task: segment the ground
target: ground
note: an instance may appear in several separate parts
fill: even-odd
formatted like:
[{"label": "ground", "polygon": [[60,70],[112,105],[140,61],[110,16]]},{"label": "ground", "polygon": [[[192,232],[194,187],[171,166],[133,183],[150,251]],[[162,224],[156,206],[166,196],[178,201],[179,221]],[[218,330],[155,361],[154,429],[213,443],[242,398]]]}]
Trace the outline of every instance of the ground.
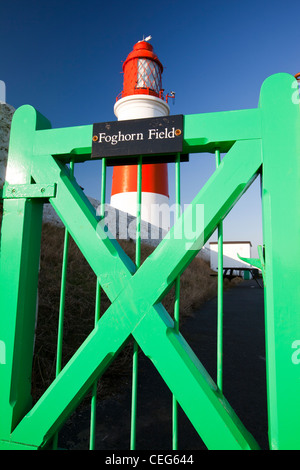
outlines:
[{"label": "ground", "polygon": [[[255,438],[262,449],[268,449],[265,368],[263,290],[253,281],[245,281],[232,289],[227,290],[224,295],[224,395],[248,430]],[[172,413],[172,398],[170,392],[150,361],[141,352],[139,360],[139,391],[138,395],[137,450],[170,450],[172,445],[171,441],[172,431],[171,417]],[[130,422],[131,376],[130,372],[126,375],[120,378],[114,396],[98,401],[97,412],[96,450],[129,450]],[[216,371],[216,297],[194,312],[184,325],[181,332],[215,381]],[[73,450],[88,449],[89,441],[90,409],[87,403],[77,414],[70,418],[60,433],[59,446]],[[183,412],[179,409],[179,450],[204,450],[206,447]]]}]

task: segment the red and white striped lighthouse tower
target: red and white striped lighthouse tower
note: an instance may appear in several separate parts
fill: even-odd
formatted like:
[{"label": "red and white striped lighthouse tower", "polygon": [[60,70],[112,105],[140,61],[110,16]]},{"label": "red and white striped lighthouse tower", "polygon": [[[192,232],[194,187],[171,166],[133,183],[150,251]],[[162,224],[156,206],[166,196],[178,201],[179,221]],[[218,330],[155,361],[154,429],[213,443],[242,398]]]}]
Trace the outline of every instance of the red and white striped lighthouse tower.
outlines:
[{"label": "red and white striped lighthouse tower", "polygon": [[[169,114],[169,106],[163,98],[162,79],[163,66],[154,52],[152,45],[147,42],[148,38],[135,44],[132,50],[123,64],[123,90],[117,98],[114,108],[114,112],[118,120],[124,120],[165,116]],[[142,166],[142,196],[141,219],[162,228],[168,230],[170,223],[168,183],[168,171],[167,164],[146,164]],[[111,206],[133,215],[137,213],[137,165],[132,165],[114,166],[111,197]]]}]

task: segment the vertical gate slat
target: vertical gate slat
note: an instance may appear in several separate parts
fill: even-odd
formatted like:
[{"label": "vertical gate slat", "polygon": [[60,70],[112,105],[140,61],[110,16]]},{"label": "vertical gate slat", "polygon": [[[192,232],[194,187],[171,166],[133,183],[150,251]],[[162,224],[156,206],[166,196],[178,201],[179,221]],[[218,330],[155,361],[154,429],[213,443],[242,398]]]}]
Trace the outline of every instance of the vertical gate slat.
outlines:
[{"label": "vertical gate slat", "polygon": [[[96,380],[93,385],[92,389],[91,406],[90,427],[90,431],[89,450],[95,450],[96,419],[97,393],[98,380]],[[101,193],[100,216],[100,220],[104,217],[106,198],[106,158],[103,158],[102,161],[101,186]],[[98,322],[100,318],[101,308],[101,285],[97,277],[96,284],[95,312],[94,326],[96,327]]]},{"label": "vertical gate slat", "polygon": [[[181,213],[181,197],[180,174],[180,154],[178,153],[176,157],[175,168],[175,175],[176,209],[176,220],[180,217]],[[172,397],[172,449],[177,451],[178,447],[178,412],[177,401],[174,395]],[[174,329],[178,334],[179,330],[180,302],[180,276],[178,276],[175,281],[175,292],[174,315]]]},{"label": "vertical gate slat", "polygon": [[[220,390],[223,391],[223,222],[221,221],[218,225],[218,294],[217,317],[217,384]],[[216,148],[215,152],[216,160],[216,169],[220,166],[221,161],[220,154],[220,150]]]},{"label": "vertical gate slat", "polygon": [[[62,268],[61,281],[60,298],[59,311],[58,328],[57,339],[56,362],[56,378],[61,371],[62,365],[63,332],[64,324],[65,302],[66,287],[67,273],[68,260],[69,242],[69,232],[67,228],[65,228],[64,239],[63,251]],[[53,450],[56,450],[58,445],[58,432],[54,435],[53,442]],[[74,176],[74,162],[75,161],[71,160],[70,165],[70,178],[72,179]]]},{"label": "vertical gate slat", "polygon": [[[132,382],[131,421],[130,448],[131,450],[135,450],[136,446],[136,431],[137,409],[137,398],[138,376],[138,343],[134,340],[133,347],[133,352],[132,375]],[[136,259],[135,259],[137,270],[140,266],[141,262],[141,213],[142,191],[142,156],[140,156],[138,161],[137,170],[137,202],[136,225]]]}]

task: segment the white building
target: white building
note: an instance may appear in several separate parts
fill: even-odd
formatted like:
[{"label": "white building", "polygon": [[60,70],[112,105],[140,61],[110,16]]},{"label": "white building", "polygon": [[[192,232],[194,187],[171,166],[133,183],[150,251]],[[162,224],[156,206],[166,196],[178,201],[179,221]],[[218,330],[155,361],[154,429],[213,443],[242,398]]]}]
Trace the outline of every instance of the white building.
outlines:
[{"label": "white building", "polygon": [[[251,266],[247,263],[246,263],[239,259],[238,255],[245,258],[251,258],[251,249],[252,245],[250,241],[229,241],[227,242],[223,242],[223,268],[237,268],[238,271],[244,267],[248,268]],[[212,270],[217,271],[218,269],[218,242],[210,242],[210,265]],[[235,274],[239,274],[236,270]]]}]

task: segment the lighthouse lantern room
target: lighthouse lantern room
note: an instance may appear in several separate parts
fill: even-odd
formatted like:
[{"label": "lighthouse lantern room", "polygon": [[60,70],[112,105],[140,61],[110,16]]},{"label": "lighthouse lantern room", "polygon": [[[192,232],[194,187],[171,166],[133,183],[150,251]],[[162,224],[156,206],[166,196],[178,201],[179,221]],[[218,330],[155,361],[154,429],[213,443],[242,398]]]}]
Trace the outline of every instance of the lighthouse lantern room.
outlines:
[{"label": "lighthouse lantern room", "polygon": [[161,98],[163,93],[162,86],[162,77],[163,67],[157,56],[154,54],[152,45],[145,41],[141,41],[134,45],[133,50],[128,56],[123,65],[124,80],[123,89],[121,93],[121,97],[136,94],[147,94],[159,97]]}]

